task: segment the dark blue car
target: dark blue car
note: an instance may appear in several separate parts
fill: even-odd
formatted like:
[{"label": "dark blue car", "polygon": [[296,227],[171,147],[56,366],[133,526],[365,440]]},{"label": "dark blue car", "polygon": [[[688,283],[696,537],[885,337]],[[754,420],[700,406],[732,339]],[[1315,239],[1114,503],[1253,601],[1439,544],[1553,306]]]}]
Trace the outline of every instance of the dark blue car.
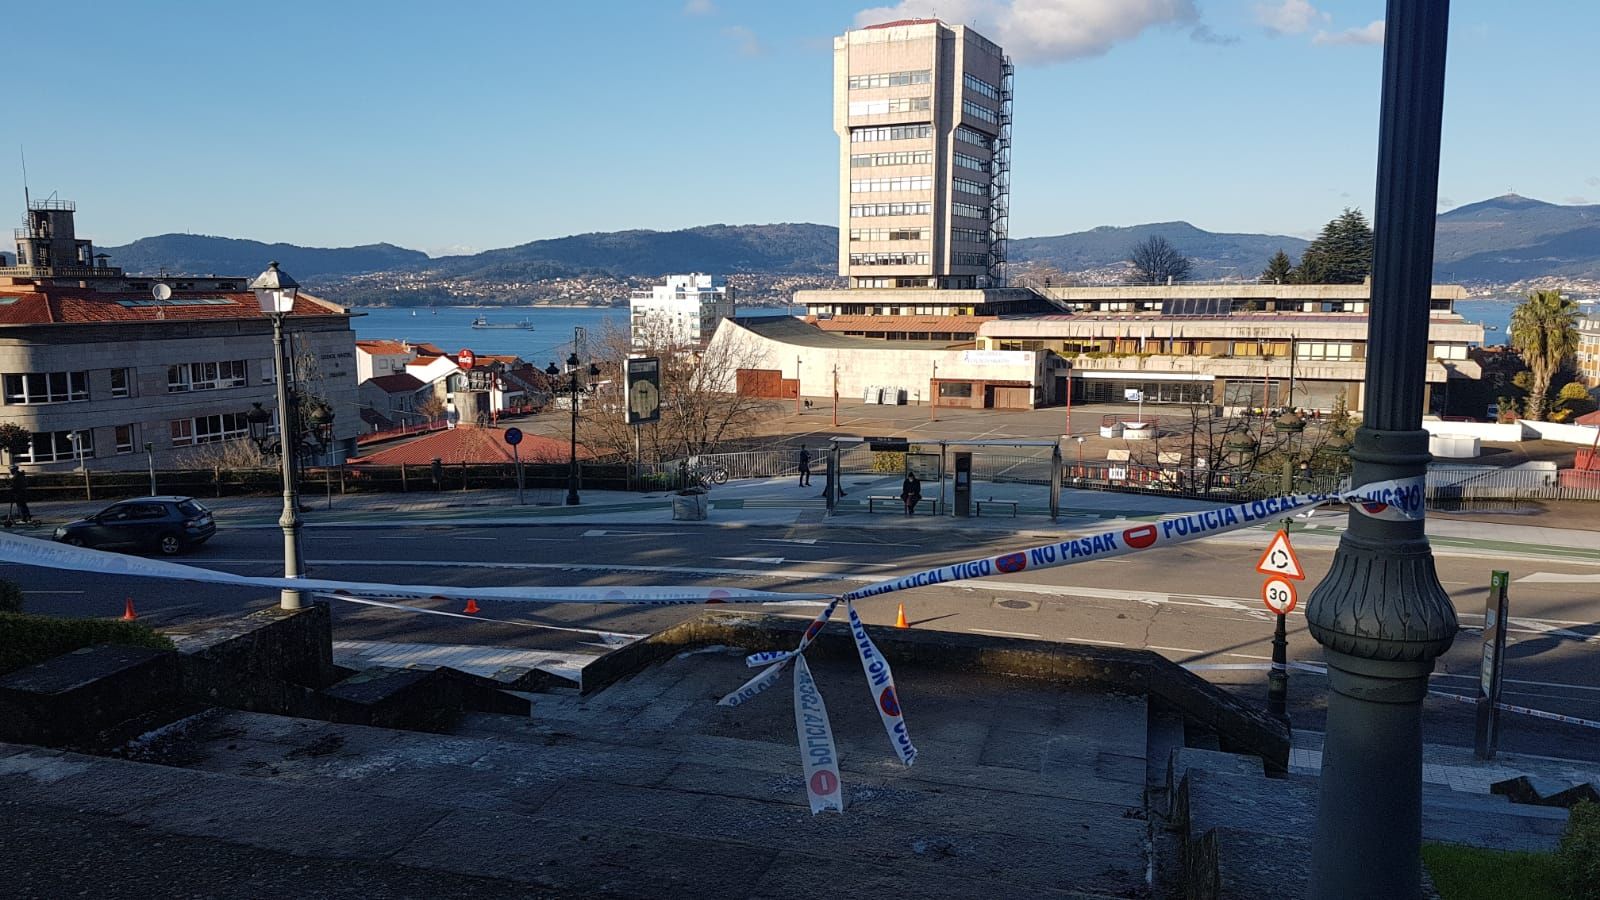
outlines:
[{"label": "dark blue car", "polygon": [[216,528],[211,512],[194,498],[177,496],[153,496],[120,501],[93,515],[58,527],[54,533],[54,540],[72,545],[101,549],[154,549],[165,555],[176,555],[205,542],[215,534]]}]

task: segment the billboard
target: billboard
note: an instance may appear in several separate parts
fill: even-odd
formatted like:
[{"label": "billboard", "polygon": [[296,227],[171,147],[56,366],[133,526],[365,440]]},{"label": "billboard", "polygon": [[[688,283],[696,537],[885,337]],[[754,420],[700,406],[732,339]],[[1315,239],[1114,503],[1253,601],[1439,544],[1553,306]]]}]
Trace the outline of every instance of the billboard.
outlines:
[{"label": "billboard", "polygon": [[650,424],[659,421],[661,404],[660,387],[660,359],[656,357],[631,358],[626,361],[626,423],[632,425]]}]

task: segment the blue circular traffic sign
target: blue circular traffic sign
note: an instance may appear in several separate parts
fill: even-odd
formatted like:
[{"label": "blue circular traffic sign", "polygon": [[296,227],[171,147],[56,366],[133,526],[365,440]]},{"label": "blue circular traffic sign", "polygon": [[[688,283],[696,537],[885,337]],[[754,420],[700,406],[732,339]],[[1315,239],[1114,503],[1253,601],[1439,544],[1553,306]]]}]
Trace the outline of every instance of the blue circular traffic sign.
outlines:
[{"label": "blue circular traffic sign", "polygon": [[523,434],[519,428],[513,427],[508,427],[504,433],[504,439],[507,444],[514,446],[522,442]]}]

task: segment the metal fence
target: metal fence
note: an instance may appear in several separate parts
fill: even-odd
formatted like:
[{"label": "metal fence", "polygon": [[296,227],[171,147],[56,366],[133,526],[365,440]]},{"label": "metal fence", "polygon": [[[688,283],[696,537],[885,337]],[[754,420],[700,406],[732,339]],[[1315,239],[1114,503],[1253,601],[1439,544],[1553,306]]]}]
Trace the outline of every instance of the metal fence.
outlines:
[{"label": "metal fence", "polygon": [[1549,500],[1600,500],[1600,470],[1586,470],[1547,468],[1500,468],[1480,466],[1449,466],[1433,465],[1427,471],[1426,498],[1431,507],[1442,510],[1461,510],[1514,508],[1524,501]]}]

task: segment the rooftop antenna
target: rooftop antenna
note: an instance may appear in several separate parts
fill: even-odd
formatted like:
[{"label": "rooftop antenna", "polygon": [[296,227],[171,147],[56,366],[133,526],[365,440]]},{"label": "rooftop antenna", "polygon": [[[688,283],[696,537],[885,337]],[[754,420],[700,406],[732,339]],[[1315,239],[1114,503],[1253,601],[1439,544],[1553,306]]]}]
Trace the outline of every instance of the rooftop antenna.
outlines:
[{"label": "rooftop antenna", "polygon": [[29,192],[28,179],[26,170],[25,151],[24,147],[19,144],[19,154],[21,158],[21,163],[22,175],[24,183],[25,199],[25,208],[31,207],[31,196]]}]

